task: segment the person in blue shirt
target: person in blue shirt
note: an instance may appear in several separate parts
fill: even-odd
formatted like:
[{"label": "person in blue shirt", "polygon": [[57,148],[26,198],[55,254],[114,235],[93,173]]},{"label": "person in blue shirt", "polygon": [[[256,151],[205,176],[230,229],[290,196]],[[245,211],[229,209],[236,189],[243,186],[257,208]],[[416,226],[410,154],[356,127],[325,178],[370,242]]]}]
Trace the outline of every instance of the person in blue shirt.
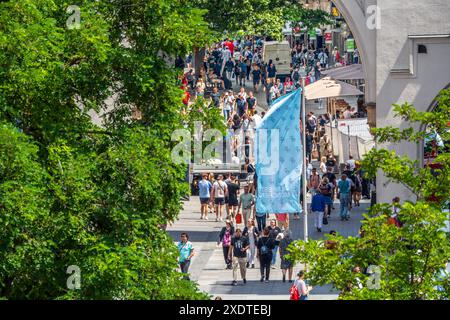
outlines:
[{"label": "person in blue shirt", "polygon": [[327,205],[332,205],[333,203],[331,199],[331,198],[326,196],[321,193],[317,193],[313,196],[311,206],[311,210],[314,215],[314,220],[315,226],[318,232],[321,232],[322,230],[323,219],[326,206]]},{"label": "person in blue shirt", "polygon": [[240,87],[245,86],[247,73],[247,64],[245,60],[243,58],[239,64],[240,68],[240,73],[239,77],[240,81]]},{"label": "person in blue shirt", "polygon": [[240,117],[244,117],[242,116],[246,113],[247,107],[247,103],[244,97],[240,94],[239,95],[237,101],[236,99],[237,112],[239,116]]},{"label": "person in blue shirt", "polygon": [[184,274],[186,274],[185,278],[189,281],[189,276],[187,275],[191,260],[191,259],[194,255],[194,249],[192,244],[189,240],[188,242],[189,237],[187,233],[182,233],[181,236],[181,240],[177,245],[178,250],[180,255],[178,260],[181,271]]},{"label": "person in blue shirt", "polygon": [[201,206],[201,218],[199,219],[203,219],[208,220],[208,205],[210,201],[210,196],[211,198],[210,192],[212,188],[211,182],[207,179],[208,177],[207,173],[202,175],[202,180],[198,183],[199,191],[199,195]]},{"label": "person in blue shirt", "polygon": [[338,197],[340,201],[340,213],[341,221],[345,221],[344,220],[348,221],[350,217],[349,212],[349,206],[351,203],[351,184],[346,174],[342,174],[341,180],[339,180],[337,184],[338,190]]}]

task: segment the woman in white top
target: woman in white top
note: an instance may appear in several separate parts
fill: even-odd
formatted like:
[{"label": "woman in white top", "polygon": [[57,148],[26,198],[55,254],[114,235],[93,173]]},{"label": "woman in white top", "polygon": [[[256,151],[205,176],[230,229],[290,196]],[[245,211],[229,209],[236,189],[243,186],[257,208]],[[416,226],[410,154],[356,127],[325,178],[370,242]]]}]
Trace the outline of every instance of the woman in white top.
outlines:
[{"label": "woman in white top", "polygon": [[250,218],[247,222],[247,227],[243,230],[243,235],[248,238],[249,242],[250,248],[247,252],[247,257],[248,261],[247,263],[247,267],[248,269],[251,265],[251,268],[255,268],[255,263],[256,243],[258,239],[258,231],[255,226],[254,220]]},{"label": "woman in white top", "polygon": [[273,85],[270,90],[271,98],[272,101],[276,100],[278,97],[280,92],[279,91],[279,87],[277,85]]},{"label": "woman in white top", "polygon": [[306,285],[305,281],[304,280],[304,271],[300,271],[297,275],[298,278],[295,281],[294,285],[297,287],[298,291],[300,297],[299,300],[308,300],[308,297],[309,293],[312,289],[312,287]]},{"label": "woman in white top", "polygon": [[326,157],[322,157],[321,160],[319,170],[319,174],[321,177],[322,178],[327,172],[326,159],[327,161]]}]

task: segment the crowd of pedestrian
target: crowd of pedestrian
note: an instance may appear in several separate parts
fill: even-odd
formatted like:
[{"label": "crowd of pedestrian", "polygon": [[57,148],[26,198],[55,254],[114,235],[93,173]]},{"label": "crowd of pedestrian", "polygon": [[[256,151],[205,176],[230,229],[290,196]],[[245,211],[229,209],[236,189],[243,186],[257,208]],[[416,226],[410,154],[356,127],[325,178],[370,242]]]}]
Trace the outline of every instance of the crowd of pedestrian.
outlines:
[{"label": "crowd of pedestrian", "polygon": [[260,282],[269,282],[271,269],[277,269],[277,256],[280,262],[279,266],[282,270],[282,282],[293,282],[292,278],[293,272],[293,265],[291,260],[287,258],[289,245],[293,242],[291,231],[289,229],[281,228],[277,225],[277,219],[270,220],[270,225],[261,229],[255,225],[255,217],[249,217],[244,228],[235,228],[232,220],[226,220],[225,225],[219,233],[217,245],[222,247],[224,260],[226,269],[233,270],[233,280],[232,285],[237,285],[238,275],[238,268],[244,285],[247,281],[247,268],[255,268],[255,263],[258,259],[260,270]]},{"label": "crowd of pedestrian", "polygon": [[[203,65],[197,77],[192,68],[182,78],[182,88],[186,90],[184,102],[187,106],[195,99],[199,97],[210,99],[210,107],[220,109],[228,129],[226,138],[230,140],[233,164],[241,164],[244,160],[246,173],[255,173],[254,160],[251,153],[253,146],[256,128],[264,117],[264,112],[258,113],[259,102],[255,95],[261,91],[265,92],[266,103],[270,107],[276,99],[293,91],[300,86],[301,73],[306,72],[306,85],[322,78],[321,69],[349,63],[345,57],[341,57],[336,47],[332,52],[298,44],[292,49],[292,73],[283,79],[279,78],[275,64],[271,61],[263,61],[261,39],[255,44],[248,39],[240,41],[231,41],[227,39],[209,48],[206,52]],[[247,268],[255,268],[255,262],[259,260],[260,282],[268,282],[270,278],[270,270],[277,267],[277,257],[279,257],[279,266],[282,270],[282,281],[293,282],[293,263],[287,258],[289,245],[293,240],[289,225],[289,214],[279,214],[266,225],[269,215],[255,211],[255,193],[256,185],[252,183],[245,185],[242,193],[238,175],[225,175],[202,174],[202,180],[198,182],[202,220],[209,220],[208,215],[214,214],[216,222],[225,222],[225,226],[220,230],[217,244],[222,247],[225,266],[233,272],[233,285],[237,285],[239,272],[244,285],[247,281]],[[322,232],[323,225],[328,223],[328,219],[334,209],[334,201],[340,199],[340,221],[348,221],[353,206],[358,207],[362,196],[370,197],[368,182],[363,179],[361,166],[351,156],[339,180],[337,176],[338,164],[333,152],[331,140],[325,132],[325,125],[337,118],[349,118],[361,116],[360,111],[350,108],[341,114],[316,116],[313,112],[308,113],[305,125],[306,132],[307,188],[312,197],[311,210],[317,232]],[[180,269],[186,274],[194,249],[185,234],[178,246],[180,253]],[[294,284],[299,300],[306,300],[311,288],[306,285],[303,272],[299,272]],[[358,63],[359,55],[357,50],[351,62]],[[317,169],[311,164],[317,160],[320,164]],[[294,219],[299,219],[299,213],[294,215]],[[301,201],[306,200],[302,193]]]}]

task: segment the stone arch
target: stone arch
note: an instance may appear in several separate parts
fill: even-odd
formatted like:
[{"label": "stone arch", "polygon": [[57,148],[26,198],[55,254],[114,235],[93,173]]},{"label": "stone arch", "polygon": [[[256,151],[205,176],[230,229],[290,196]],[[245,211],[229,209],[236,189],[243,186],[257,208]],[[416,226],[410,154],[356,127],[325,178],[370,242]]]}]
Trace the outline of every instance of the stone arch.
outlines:
[{"label": "stone arch", "polygon": [[[424,157],[425,159],[425,142],[423,139],[418,145],[418,149],[417,153],[420,165],[422,168],[425,164]],[[429,107],[427,108],[426,112],[431,112],[436,108],[438,104],[437,100],[437,96],[431,103]],[[424,132],[427,128],[423,125],[422,124],[419,130]],[[442,89],[443,90],[450,89],[450,82],[447,86]]]},{"label": "stone arch", "polygon": [[332,1],[341,13],[349,27],[353,35],[360,53],[363,70],[365,75],[366,91],[366,102],[376,102],[376,30],[370,30],[367,25],[367,17],[366,12],[368,7],[372,5],[376,5],[377,1],[375,0],[332,0]]}]

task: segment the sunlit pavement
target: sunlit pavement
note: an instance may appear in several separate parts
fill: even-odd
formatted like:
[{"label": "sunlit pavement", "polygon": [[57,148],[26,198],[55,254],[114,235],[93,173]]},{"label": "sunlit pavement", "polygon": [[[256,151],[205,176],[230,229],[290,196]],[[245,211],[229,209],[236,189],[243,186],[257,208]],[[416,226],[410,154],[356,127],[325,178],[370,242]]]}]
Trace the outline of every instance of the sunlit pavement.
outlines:
[{"label": "sunlit pavement", "polygon": [[[177,242],[181,232],[187,232],[190,237],[190,241],[193,242],[196,253],[192,261],[190,269],[191,279],[198,282],[200,289],[214,296],[220,296],[224,299],[243,300],[284,300],[289,299],[289,292],[290,282],[282,283],[282,273],[279,267],[280,263],[279,254],[277,258],[277,269],[272,269],[269,283],[260,283],[259,263],[257,261],[254,269],[247,269],[247,284],[243,285],[242,281],[238,281],[238,286],[232,286],[232,270],[226,270],[221,247],[216,246],[220,230],[224,226],[224,222],[215,222],[215,216],[209,216],[209,220],[200,220],[200,203],[198,197],[191,197],[190,201],[184,202],[184,209],[175,223],[167,230]],[[322,233],[317,233],[314,227],[312,216],[308,215],[309,235],[310,239],[320,239],[332,229],[345,236],[357,236],[361,223],[362,215],[368,207],[369,201],[363,199],[361,206],[352,210],[350,222],[341,222],[339,216],[339,205],[337,201],[328,225],[323,227]],[[310,300],[329,300],[337,298],[337,292],[331,291],[331,286],[314,288],[310,295]],[[299,220],[291,220],[290,227],[294,239],[303,239],[303,217]],[[303,265],[295,265],[294,274],[303,269]]]}]

